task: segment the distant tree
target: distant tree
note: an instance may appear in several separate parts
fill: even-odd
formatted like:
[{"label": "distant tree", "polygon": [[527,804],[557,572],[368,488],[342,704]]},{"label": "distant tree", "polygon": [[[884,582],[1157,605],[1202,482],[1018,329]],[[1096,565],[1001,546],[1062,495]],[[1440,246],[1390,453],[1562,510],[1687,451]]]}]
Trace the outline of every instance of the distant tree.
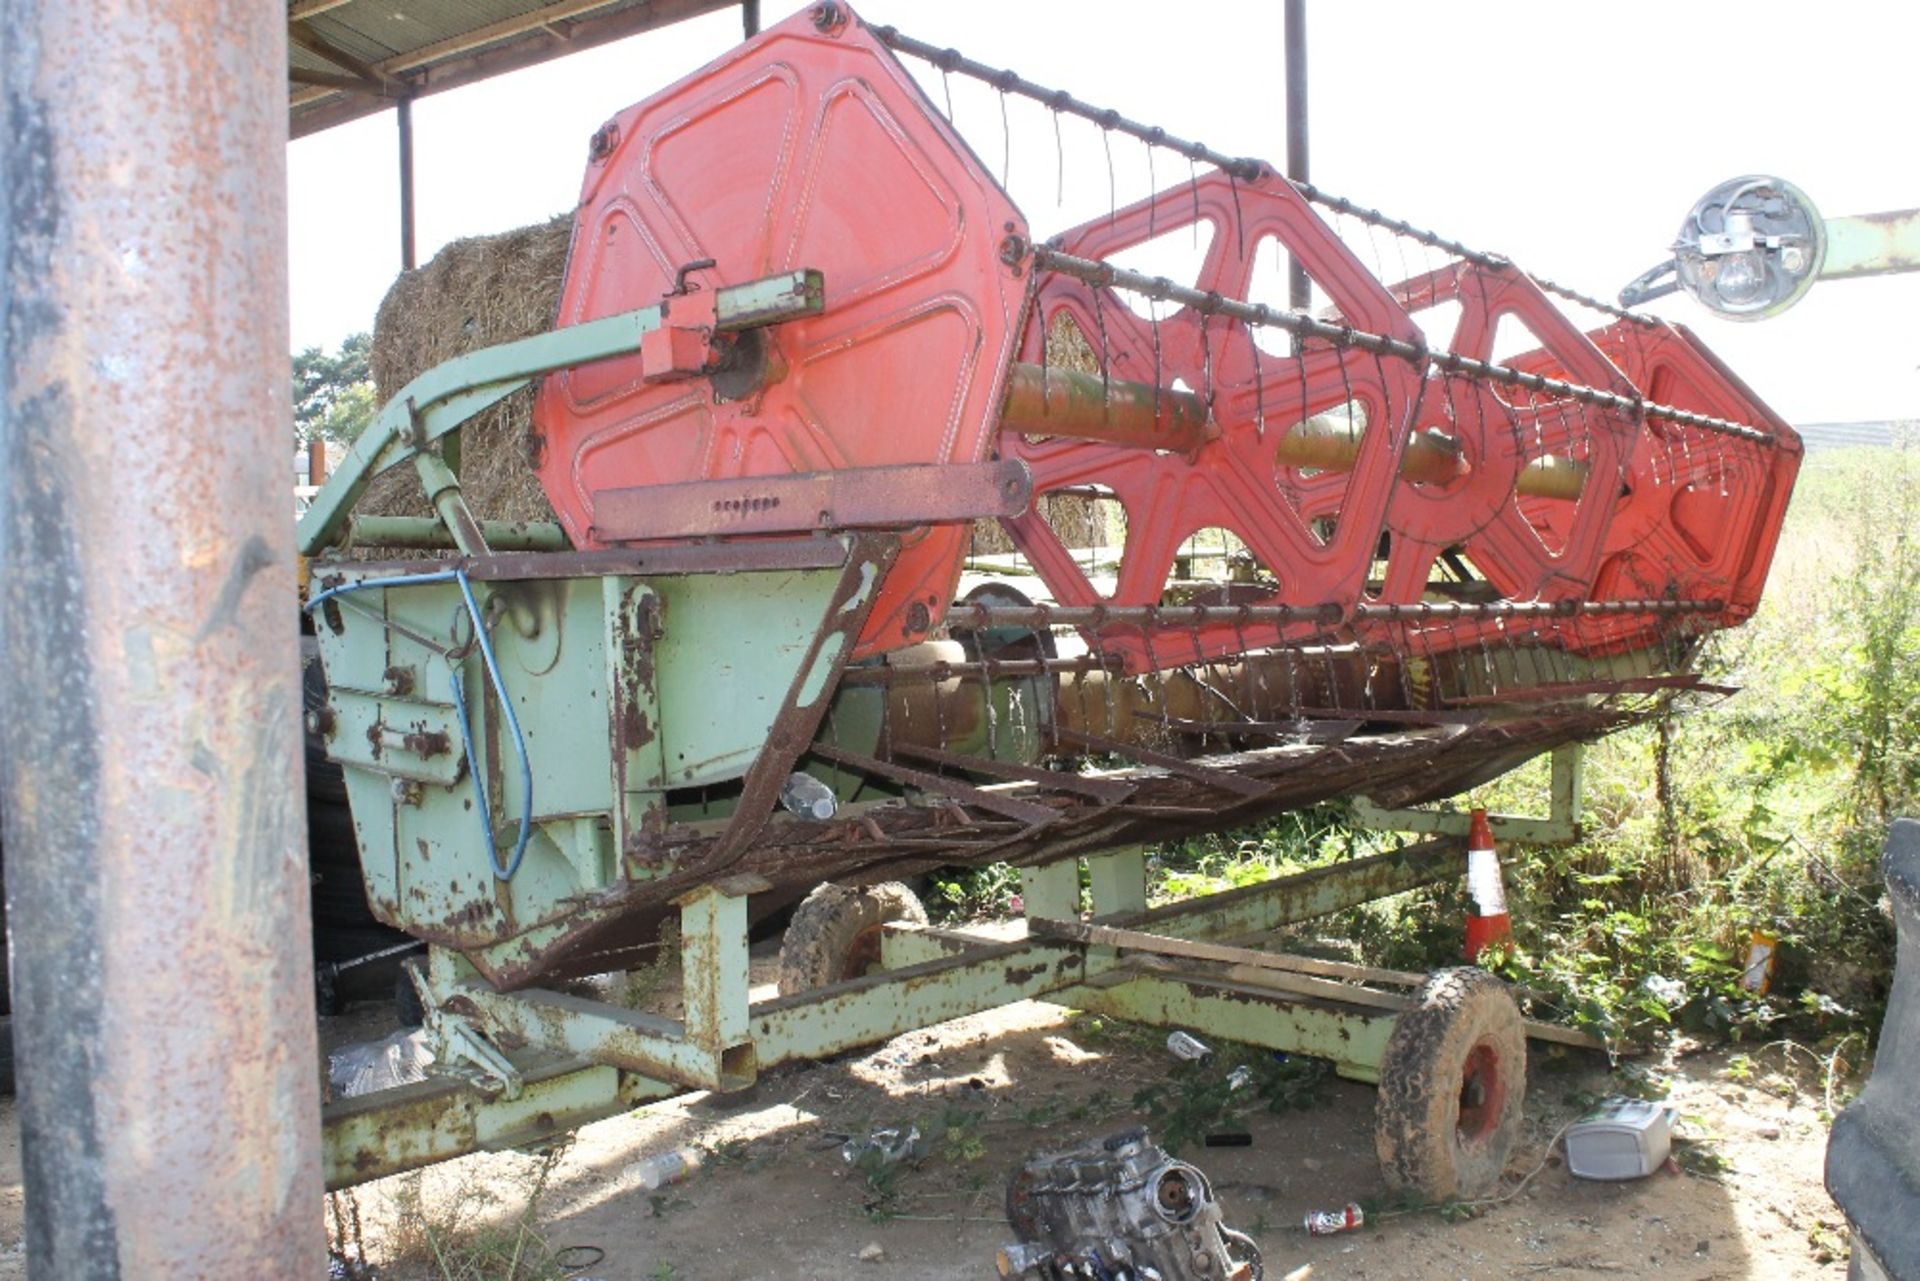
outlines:
[{"label": "distant tree", "polygon": [[344,338],[335,354],[315,345],[292,356],[292,401],[296,438],[303,443],[316,438],[351,442],[371,419],[378,406],[368,362],[371,337],[363,331]]}]

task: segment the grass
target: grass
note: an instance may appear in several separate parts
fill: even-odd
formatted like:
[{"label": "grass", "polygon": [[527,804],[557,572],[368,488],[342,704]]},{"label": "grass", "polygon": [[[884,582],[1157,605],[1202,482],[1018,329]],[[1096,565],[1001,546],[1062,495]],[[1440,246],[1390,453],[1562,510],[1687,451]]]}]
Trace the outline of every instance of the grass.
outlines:
[{"label": "grass", "polygon": [[563,1150],[556,1147],[530,1160],[517,1179],[504,1188],[491,1187],[470,1176],[449,1191],[437,1189],[432,1196],[425,1195],[420,1175],[404,1181],[396,1195],[394,1226],[386,1241],[387,1258],[381,1274],[396,1281],[561,1281],[572,1276],[539,1226],[540,1205]]}]

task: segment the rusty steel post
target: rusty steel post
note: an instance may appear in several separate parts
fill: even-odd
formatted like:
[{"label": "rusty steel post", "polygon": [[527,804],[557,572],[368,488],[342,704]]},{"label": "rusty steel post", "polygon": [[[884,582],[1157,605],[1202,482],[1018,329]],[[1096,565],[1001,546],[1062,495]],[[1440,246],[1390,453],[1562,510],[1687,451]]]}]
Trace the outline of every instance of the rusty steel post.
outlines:
[{"label": "rusty steel post", "polygon": [[[1305,0],[1286,0],[1284,7],[1284,38],[1286,151],[1287,178],[1301,185],[1310,181],[1307,58]],[[1289,306],[1297,312],[1311,308],[1311,281],[1303,265],[1296,259],[1291,261],[1289,273]]]},{"label": "rusty steel post", "polygon": [[416,268],[414,177],[411,96],[403,94],[396,104],[398,139],[399,205],[401,244],[401,265],[403,272]]},{"label": "rusty steel post", "polygon": [[319,1277],[323,1269],[317,1063],[304,836],[291,499],[286,248],[286,21],[276,5],[4,0],[0,8],[5,124],[0,460],[0,760],[28,1257],[37,1278]]}]

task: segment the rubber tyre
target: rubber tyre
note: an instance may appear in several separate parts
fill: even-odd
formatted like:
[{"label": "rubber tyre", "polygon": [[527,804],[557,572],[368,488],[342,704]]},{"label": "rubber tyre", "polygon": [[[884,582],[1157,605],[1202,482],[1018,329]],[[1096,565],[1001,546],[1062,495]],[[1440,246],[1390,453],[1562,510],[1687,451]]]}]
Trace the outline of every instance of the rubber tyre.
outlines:
[{"label": "rubber tyre", "polygon": [[399,1026],[408,1029],[418,1029],[424,1025],[426,1012],[420,995],[410,977],[410,972],[422,963],[416,958],[402,959],[398,966],[394,984],[394,1015]]},{"label": "rubber tyre", "polygon": [[923,903],[904,883],[888,882],[858,888],[825,882],[815,888],[797,908],[781,945],[779,987],[783,996],[808,991],[867,974],[880,965],[879,942],[886,923],[928,924]]},{"label": "rubber tyre", "polygon": [[[342,767],[328,758],[325,738],[307,729],[302,722],[307,793],[312,800],[343,806],[348,802]],[[326,707],[328,689],[316,639],[303,637],[301,643],[301,662],[304,712],[315,712]]]},{"label": "rubber tyre", "polygon": [[1382,1060],[1376,1108],[1376,1150],[1389,1189],[1427,1203],[1482,1197],[1496,1187],[1520,1130],[1526,1083],[1526,1043],[1521,1017],[1503,981],[1478,968],[1453,968],[1431,974],[1412,1006],[1399,1015]]}]

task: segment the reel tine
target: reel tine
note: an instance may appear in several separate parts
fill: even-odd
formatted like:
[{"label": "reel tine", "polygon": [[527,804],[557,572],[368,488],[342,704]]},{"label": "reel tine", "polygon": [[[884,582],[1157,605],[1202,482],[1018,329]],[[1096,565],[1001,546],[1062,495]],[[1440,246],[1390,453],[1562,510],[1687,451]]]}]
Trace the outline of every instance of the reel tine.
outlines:
[{"label": "reel tine", "polygon": [[1195,248],[1199,247],[1199,232],[1201,221],[1201,206],[1198,189],[1197,162],[1189,155],[1190,173],[1190,192],[1192,200],[1193,219],[1191,224],[1192,234],[1192,242]]},{"label": "reel tine", "polygon": [[1053,129],[1056,145],[1056,209],[1064,207],[1064,146],[1062,136],[1061,112],[1058,106],[1053,106],[1051,110]]},{"label": "reel tine", "polygon": [[1148,238],[1152,241],[1157,231],[1158,191],[1154,157],[1156,148],[1151,142],[1143,143],[1148,173]]},{"label": "reel tine", "polygon": [[1109,228],[1117,222],[1117,186],[1111,144],[1111,128],[1103,126],[1101,132],[1102,141],[1106,160],[1109,183]]},{"label": "reel tine", "polygon": [[1256,442],[1264,444],[1266,424],[1264,406],[1264,354],[1254,337],[1254,326],[1241,321],[1240,329],[1246,340],[1249,358],[1253,373],[1256,395],[1254,421]]},{"label": "reel tine", "polygon": [[1010,182],[1011,138],[1008,105],[1008,95],[1005,89],[1001,88],[999,95],[1000,114],[1003,127],[1003,158],[1001,186],[1003,190],[1008,189]]},{"label": "reel tine", "polygon": [[1231,200],[1234,212],[1234,222],[1237,241],[1237,254],[1239,262],[1244,263],[1246,259],[1245,224],[1239,198],[1238,179],[1231,170],[1227,170],[1227,175]]}]

